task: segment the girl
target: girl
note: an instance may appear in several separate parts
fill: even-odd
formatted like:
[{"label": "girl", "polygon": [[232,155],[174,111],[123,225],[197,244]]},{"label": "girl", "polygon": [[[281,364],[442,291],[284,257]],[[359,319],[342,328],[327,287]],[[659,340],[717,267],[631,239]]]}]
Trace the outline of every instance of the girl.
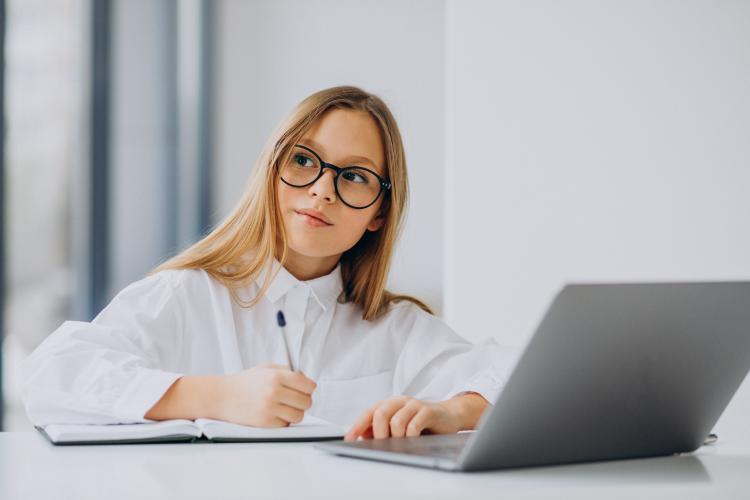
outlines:
[{"label": "girl", "polygon": [[[424,432],[451,433],[474,427],[505,381],[511,357],[492,343],[474,347],[457,335],[416,298],[391,293],[384,288],[407,200],[407,176],[403,145],[397,125],[387,106],[376,96],[354,87],[337,87],[320,91],[303,100],[270,137],[253,171],[246,192],[230,216],[203,239],[120,292],[91,323],[66,321],[23,362],[20,375],[25,406],[32,423],[125,423],[178,418],[213,418],[253,426],[284,426],[300,421],[305,412],[350,427],[345,439],[413,436]],[[282,331],[276,321],[278,310],[283,311],[287,324]],[[294,371],[286,364],[286,339]]]}]

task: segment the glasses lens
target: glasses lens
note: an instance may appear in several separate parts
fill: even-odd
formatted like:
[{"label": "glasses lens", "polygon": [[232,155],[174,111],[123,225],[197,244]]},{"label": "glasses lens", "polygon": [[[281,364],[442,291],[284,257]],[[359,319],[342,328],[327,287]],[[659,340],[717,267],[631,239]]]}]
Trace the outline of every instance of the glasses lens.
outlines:
[{"label": "glasses lens", "polygon": [[295,147],[289,159],[283,167],[280,172],[282,179],[289,184],[295,186],[304,186],[310,183],[317,177],[320,170],[320,162],[311,152],[299,147]]},{"label": "glasses lens", "polygon": [[355,167],[350,167],[342,171],[338,179],[338,190],[341,197],[347,204],[356,207],[364,207],[369,205],[375,201],[381,190],[379,178],[366,169]]}]

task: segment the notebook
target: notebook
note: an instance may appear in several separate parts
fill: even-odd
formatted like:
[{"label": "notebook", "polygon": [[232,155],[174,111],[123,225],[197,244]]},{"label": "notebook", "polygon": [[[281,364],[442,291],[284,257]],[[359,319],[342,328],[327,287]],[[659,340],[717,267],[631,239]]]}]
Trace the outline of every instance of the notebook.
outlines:
[{"label": "notebook", "polygon": [[217,420],[200,418],[194,421],[181,419],[168,420],[150,423],[92,425],[52,424],[37,428],[53,445],[110,444],[154,443],[207,441],[216,442],[257,442],[280,441],[317,441],[342,439],[347,430],[341,426],[307,414],[302,421],[287,427],[273,428],[265,428],[246,426]]}]

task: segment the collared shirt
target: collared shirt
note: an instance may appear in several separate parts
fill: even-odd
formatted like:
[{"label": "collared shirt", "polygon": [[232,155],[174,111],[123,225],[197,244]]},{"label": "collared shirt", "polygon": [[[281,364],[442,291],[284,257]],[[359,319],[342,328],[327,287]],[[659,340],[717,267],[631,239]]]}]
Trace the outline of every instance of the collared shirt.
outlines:
[{"label": "collared shirt", "polygon": [[[363,319],[361,306],[337,301],[343,289],[340,264],[329,274],[309,281],[299,281],[275,260],[275,268],[280,268],[265,296],[253,307],[243,307],[232,298],[229,289],[202,270],[166,270],[129,285],[91,322],[65,321],[22,363],[19,375],[25,408],[34,425],[53,423],[125,423],[150,421],[143,417],[181,375],[211,375],[235,373],[264,363],[288,364],[284,340],[275,316],[282,309],[286,318],[285,333],[294,366],[317,383],[310,414],[347,426],[372,404],[395,395],[406,395],[425,400],[442,400],[467,391],[477,392],[493,403],[503,385],[516,358],[516,351],[502,348],[491,340],[475,346],[456,334],[440,319],[405,300],[390,305],[386,313],[371,322]],[[241,300],[255,298],[265,277],[262,273],[255,282],[238,290]]]}]

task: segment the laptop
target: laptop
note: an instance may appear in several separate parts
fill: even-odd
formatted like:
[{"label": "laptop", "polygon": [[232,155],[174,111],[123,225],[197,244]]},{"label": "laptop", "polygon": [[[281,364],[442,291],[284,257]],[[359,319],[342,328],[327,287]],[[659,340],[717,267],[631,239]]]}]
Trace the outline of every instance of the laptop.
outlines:
[{"label": "laptop", "polygon": [[494,405],[484,413],[475,432],[317,444],[317,448],[333,454],[454,471],[474,471],[656,456],[691,452],[701,446],[750,369],[750,282],[720,282],[708,283],[568,284],[558,293],[523,352]]}]

